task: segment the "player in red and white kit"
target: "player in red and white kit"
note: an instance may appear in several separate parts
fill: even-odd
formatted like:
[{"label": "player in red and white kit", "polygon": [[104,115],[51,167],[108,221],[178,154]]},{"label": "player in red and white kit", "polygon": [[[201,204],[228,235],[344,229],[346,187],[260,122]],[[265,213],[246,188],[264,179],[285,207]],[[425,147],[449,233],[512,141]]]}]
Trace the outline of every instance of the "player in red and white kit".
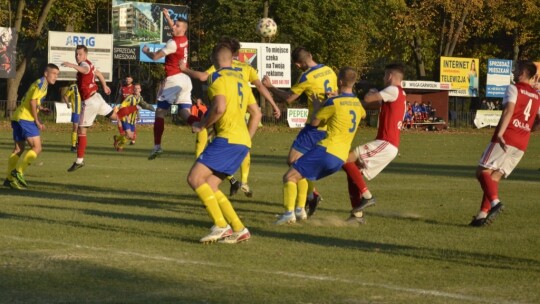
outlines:
[{"label": "player in red and white kit", "polygon": [[168,9],[163,9],[163,14],[171,29],[172,37],[167,43],[165,47],[155,52],[150,52],[147,46],[143,47],[142,52],[153,60],[157,60],[165,56],[165,63],[164,67],[167,76],[162,83],[158,98],[154,127],[154,148],[148,159],[152,160],[164,153],[161,148],[161,141],[164,130],[164,119],[165,115],[172,104],[179,104],[179,115],[190,125],[194,122],[199,120],[198,117],[191,115],[191,107],[192,103],[191,98],[192,83],[190,78],[180,69],[180,62],[187,63],[188,45],[188,40],[185,35],[188,27],[187,21],[181,18],[177,20],[171,20]]},{"label": "player in red and white kit", "polygon": [[343,167],[347,175],[349,192],[352,209],[350,217],[347,221],[363,223],[363,211],[366,207],[373,206],[376,202],[375,198],[370,192],[363,178],[364,175],[369,181],[377,176],[397,155],[400,141],[400,132],[402,128],[403,120],[406,109],[406,95],[401,86],[401,82],[404,77],[404,67],[400,64],[390,64],[385,67],[385,72],[384,81],[386,88],[379,92],[373,88],[365,95],[363,103],[365,109],[380,109],[378,133],[375,140],[358,146],[349,153],[349,157]]},{"label": "player in red and white kit", "polygon": [[498,198],[498,186],[502,177],[508,177],[519,162],[527,148],[532,131],[540,130],[540,96],[531,85],[531,80],[536,73],[537,69],[533,61],[517,61],[514,76],[514,84],[507,87],[503,101],[503,112],[490,142],[482,155],[477,168],[476,175],[483,191],[483,197],[480,210],[477,216],[472,219],[470,226],[481,227],[492,223],[496,216],[505,208]]},{"label": "player in red and white kit", "polygon": [[101,115],[114,120],[118,118],[112,107],[106,103],[102,96],[98,92],[98,87],[94,79],[97,77],[101,83],[105,94],[109,95],[111,91],[107,85],[105,79],[100,71],[96,69],[94,65],[87,59],[88,53],[87,47],[83,45],[77,45],[76,50],[76,58],[77,64],[66,62],[62,62],[62,66],[74,68],[77,72],[76,76],[78,89],[81,96],[83,106],[81,111],[78,132],[78,136],[77,159],[68,170],[69,173],[85,166],[83,160],[87,143],[87,130],[93,123],[97,115]]}]

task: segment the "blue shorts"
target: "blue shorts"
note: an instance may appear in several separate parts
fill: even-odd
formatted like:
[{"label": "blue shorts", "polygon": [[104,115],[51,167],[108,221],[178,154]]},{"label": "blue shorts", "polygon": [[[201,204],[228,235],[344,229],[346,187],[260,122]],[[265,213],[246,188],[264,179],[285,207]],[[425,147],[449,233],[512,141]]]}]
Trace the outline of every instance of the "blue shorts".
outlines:
[{"label": "blue shorts", "polygon": [[215,173],[219,173],[227,175],[233,175],[238,169],[249,151],[248,146],[237,144],[229,144],[227,139],[219,137],[216,137],[204,150],[197,160],[199,162],[211,169]]},{"label": "blue shorts", "polygon": [[319,130],[317,128],[310,125],[306,125],[299,133],[293,143],[292,146],[295,150],[303,154],[307,153],[309,151],[315,147],[317,143],[326,137],[327,132]]},{"label": "blue shorts", "polygon": [[135,128],[136,129],[134,124],[131,124],[127,122],[123,121],[122,122],[122,127],[124,131],[131,130],[129,131],[135,132]]},{"label": "blue shorts", "polygon": [[318,145],[316,147],[309,151],[292,164],[292,167],[298,171],[301,175],[309,180],[318,180],[339,171],[344,163],[341,159],[331,154],[326,152],[326,147]]},{"label": "blue shorts", "polygon": [[17,121],[11,121],[11,125],[13,130],[13,139],[17,142],[24,141],[29,138],[34,137],[40,136],[40,131],[38,127],[36,125],[34,121],[21,120]]},{"label": "blue shorts", "polygon": [[[171,106],[172,104],[167,101],[157,101],[157,108],[168,110]],[[187,109],[191,110],[192,103],[186,104],[180,103],[182,104],[176,104],[178,105],[180,109]]]},{"label": "blue shorts", "polygon": [[73,123],[77,123],[78,125],[80,118],[80,114],[74,113],[72,113],[71,118],[71,122]]}]

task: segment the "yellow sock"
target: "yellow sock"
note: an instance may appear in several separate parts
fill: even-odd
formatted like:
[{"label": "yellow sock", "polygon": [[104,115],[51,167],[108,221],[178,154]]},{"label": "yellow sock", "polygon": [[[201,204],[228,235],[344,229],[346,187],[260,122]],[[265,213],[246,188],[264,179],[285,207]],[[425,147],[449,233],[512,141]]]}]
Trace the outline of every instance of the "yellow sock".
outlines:
[{"label": "yellow sock", "polygon": [[298,188],[296,183],[292,182],[287,182],[283,184],[283,186],[284,208],[288,211],[293,211],[295,208],[295,201],[297,196]]},{"label": "yellow sock", "polygon": [[215,225],[222,228],[227,226],[227,223],[224,218],[215,195],[213,191],[209,185],[206,183],[197,188],[195,191],[200,199],[204,204],[209,215],[213,221]]},{"label": "yellow sock", "polygon": [[72,132],[71,135],[71,146],[74,147],[76,146],[78,137],[77,132]]},{"label": "yellow sock", "polygon": [[225,218],[230,224],[234,232],[238,232],[244,229],[245,227],[239,218],[233,207],[231,203],[225,195],[219,190],[215,194],[217,200],[220,208]]},{"label": "yellow sock", "polygon": [[27,150],[22,156],[22,161],[20,162],[19,163],[16,169],[21,173],[24,173],[27,167],[38,157],[37,153],[33,150]]},{"label": "yellow sock", "polygon": [[7,178],[9,181],[13,181],[13,177],[11,175],[11,171],[12,171],[16,168],[19,158],[20,158],[18,154],[12,153],[14,154],[11,154],[8,160],[7,174]]},{"label": "yellow sock", "polygon": [[207,144],[208,140],[208,133],[206,129],[203,129],[201,132],[197,133],[196,137],[195,154],[196,158],[198,158],[205,148]]},{"label": "yellow sock", "polygon": [[307,179],[303,178],[297,182],[297,186],[298,190],[297,189],[296,203],[296,207],[299,208],[304,208],[306,203],[308,187],[308,183]]},{"label": "yellow sock", "polygon": [[247,184],[250,171],[250,154],[248,151],[248,153],[241,164],[241,180],[242,184]]}]

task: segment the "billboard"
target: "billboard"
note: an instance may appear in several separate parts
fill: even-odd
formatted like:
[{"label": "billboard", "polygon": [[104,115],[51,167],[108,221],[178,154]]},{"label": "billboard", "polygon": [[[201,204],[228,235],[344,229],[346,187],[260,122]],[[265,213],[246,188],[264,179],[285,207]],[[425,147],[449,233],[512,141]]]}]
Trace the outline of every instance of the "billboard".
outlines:
[{"label": "billboard", "polygon": [[474,97],[478,97],[479,69],[479,63],[478,59],[474,58],[443,57],[442,57],[441,56],[440,71],[440,82],[451,83],[452,90],[449,92],[449,96]]},{"label": "billboard", "polygon": [[[176,20],[182,18],[189,20],[189,6],[152,3],[135,2],[120,0],[113,0],[112,5],[112,21],[114,41],[114,59],[121,60],[130,60],[150,62],[154,62],[141,52],[142,45],[149,45],[158,50],[164,46],[167,41],[171,38],[170,28],[163,16],[163,9],[167,9],[168,13],[172,20]],[[165,62],[163,60],[155,62]]]},{"label": "billboard", "polygon": [[61,65],[64,62],[76,63],[75,56],[76,45],[85,45],[88,49],[88,60],[94,64],[95,68],[99,70],[107,81],[112,81],[113,57],[113,36],[109,34],[79,33],[69,32],[61,32],[49,31],[48,48],[48,62],[58,65],[60,69],[58,80],[75,80],[77,71],[73,68],[65,67]]},{"label": "billboard", "polygon": [[486,97],[503,98],[506,88],[510,84],[513,77],[512,70],[512,61],[503,59],[488,59],[487,75],[486,86]]},{"label": "billboard", "polygon": [[241,48],[239,52],[238,60],[249,64],[258,70],[260,80],[265,75],[269,76],[274,86],[280,88],[291,88],[291,51],[290,44],[259,43],[241,42]]},{"label": "billboard", "polygon": [[17,36],[15,28],[0,27],[0,78],[15,78],[16,72],[16,48]]}]

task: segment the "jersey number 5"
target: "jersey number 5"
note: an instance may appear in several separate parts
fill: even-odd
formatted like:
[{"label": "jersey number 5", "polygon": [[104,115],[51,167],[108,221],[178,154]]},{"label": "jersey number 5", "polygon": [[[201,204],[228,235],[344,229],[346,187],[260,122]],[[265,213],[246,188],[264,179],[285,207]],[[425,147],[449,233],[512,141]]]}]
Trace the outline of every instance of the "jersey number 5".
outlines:
[{"label": "jersey number 5", "polygon": [[242,83],[238,82],[238,95],[240,99],[239,106],[240,104],[240,108],[243,108],[243,96],[244,98],[242,90],[243,86]]}]

